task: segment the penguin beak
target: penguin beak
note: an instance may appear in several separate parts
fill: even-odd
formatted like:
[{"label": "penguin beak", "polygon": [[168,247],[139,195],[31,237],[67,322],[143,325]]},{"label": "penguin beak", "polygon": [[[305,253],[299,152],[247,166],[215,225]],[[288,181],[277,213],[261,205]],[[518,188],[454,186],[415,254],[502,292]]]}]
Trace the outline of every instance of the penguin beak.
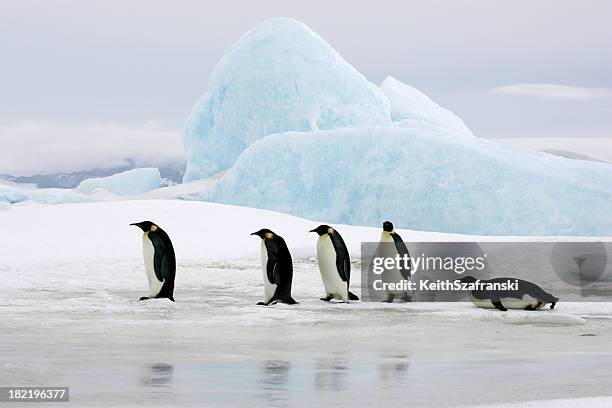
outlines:
[{"label": "penguin beak", "polygon": [[132,226],[136,226],[140,227],[140,223],[132,223],[128,225]]},{"label": "penguin beak", "polygon": [[249,235],[254,235],[259,236],[258,232],[254,232]]},{"label": "penguin beak", "polygon": [[313,229],[308,232],[316,232],[316,229]]}]

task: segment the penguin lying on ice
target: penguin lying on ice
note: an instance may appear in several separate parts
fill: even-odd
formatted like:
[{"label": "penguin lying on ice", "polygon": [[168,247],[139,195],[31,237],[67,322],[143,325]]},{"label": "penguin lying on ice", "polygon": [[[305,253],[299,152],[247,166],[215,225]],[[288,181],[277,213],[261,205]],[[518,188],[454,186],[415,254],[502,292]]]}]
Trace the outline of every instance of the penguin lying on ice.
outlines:
[{"label": "penguin lying on ice", "polygon": [[316,232],[319,236],[317,243],[317,259],[326,294],[326,296],[320,300],[329,301],[334,298],[343,301],[347,303],[351,300],[360,300],[357,296],[349,291],[350,277],[350,257],[346,246],[340,234],[328,225],[321,225],[309,232]]},{"label": "penguin lying on ice", "polygon": [[463,283],[473,283],[479,281],[483,283],[492,283],[517,282],[519,286],[517,290],[500,291],[474,290],[469,291],[470,299],[475,306],[483,308],[495,308],[501,311],[512,309],[537,310],[550,303],[550,310],[554,308],[559,299],[544,290],[536,284],[523,280],[512,278],[496,278],[488,280],[478,280],[472,276],[466,276],[458,280]]},{"label": "penguin lying on ice", "polygon": [[151,221],[145,221],[137,223],[129,224],[143,229],[143,250],[145,270],[150,288],[150,293],[146,296],[141,297],[139,301],[155,298],[167,298],[174,302],[173,294],[176,268],[176,262],[174,250],[171,240],[165,231]]},{"label": "penguin lying on ice", "polygon": [[261,239],[261,257],[264,285],[264,301],[256,304],[261,305],[265,305],[274,304],[278,302],[289,304],[294,304],[298,303],[291,297],[291,291],[293,272],[292,259],[287,246],[283,238],[268,229],[262,229],[250,235],[258,235]]}]

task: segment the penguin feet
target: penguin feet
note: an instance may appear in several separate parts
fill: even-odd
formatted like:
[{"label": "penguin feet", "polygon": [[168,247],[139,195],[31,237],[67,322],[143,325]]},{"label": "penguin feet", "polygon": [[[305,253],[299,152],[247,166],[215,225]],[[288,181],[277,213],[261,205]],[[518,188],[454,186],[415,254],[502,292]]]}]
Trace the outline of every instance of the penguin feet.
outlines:
[{"label": "penguin feet", "polygon": [[412,297],[410,295],[406,294],[404,294],[401,298],[401,302],[412,302]]},{"label": "penguin feet", "polygon": [[147,297],[144,297],[144,296],[140,298],[139,301],[149,300],[151,298]]},{"label": "penguin feet", "polygon": [[332,295],[328,295],[327,297],[323,297],[319,299],[327,302],[331,301],[331,298],[332,300],[334,296]]},{"label": "penguin feet", "polygon": [[387,299],[382,302],[389,303],[393,303],[394,299],[395,296],[393,294],[389,294],[387,297]]},{"label": "penguin feet", "polygon": [[495,307],[497,309],[501,311],[507,311],[507,308],[502,305],[501,301],[492,301],[492,303]]},{"label": "penguin feet", "polygon": [[257,305],[260,306],[268,306],[268,303],[262,302],[258,302]]}]

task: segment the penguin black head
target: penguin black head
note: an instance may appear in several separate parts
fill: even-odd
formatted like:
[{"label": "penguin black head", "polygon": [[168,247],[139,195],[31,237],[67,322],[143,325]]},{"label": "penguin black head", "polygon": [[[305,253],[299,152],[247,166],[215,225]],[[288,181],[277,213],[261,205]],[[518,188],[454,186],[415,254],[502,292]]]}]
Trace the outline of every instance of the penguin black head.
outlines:
[{"label": "penguin black head", "polygon": [[260,237],[262,239],[271,238],[276,234],[270,230],[266,228],[264,228],[250,234],[251,235],[256,235]]},{"label": "penguin black head", "polygon": [[333,232],[333,228],[332,228],[328,225],[323,224],[314,229],[309,231],[310,232],[315,232],[320,236]]},{"label": "penguin black head", "polygon": [[384,223],[383,221],[383,230],[386,232],[391,232],[395,229],[394,228],[393,224],[389,221],[385,221]]},{"label": "penguin black head", "polygon": [[140,228],[145,232],[151,232],[156,231],[159,227],[154,223],[150,221],[141,221],[143,222],[129,224],[132,226],[136,226]]}]

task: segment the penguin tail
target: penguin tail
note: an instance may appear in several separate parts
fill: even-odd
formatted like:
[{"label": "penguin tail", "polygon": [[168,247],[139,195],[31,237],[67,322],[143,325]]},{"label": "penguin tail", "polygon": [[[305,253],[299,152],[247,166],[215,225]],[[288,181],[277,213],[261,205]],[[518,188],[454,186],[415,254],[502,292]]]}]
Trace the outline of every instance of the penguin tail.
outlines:
[{"label": "penguin tail", "polygon": [[290,304],[290,305],[297,304],[299,303],[292,298],[293,297],[289,297],[283,301],[283,303]]},{"label": "penguin tail", "polygon": [[348,292],[348,296],[349,300],[359,300],[359,297],[353,293],[349,291]]},{"label": "penguin tail", "polygon": [[173,302],[175,302],[175,298],[174,300],[173,296],[169,296],[168,299]]}]

